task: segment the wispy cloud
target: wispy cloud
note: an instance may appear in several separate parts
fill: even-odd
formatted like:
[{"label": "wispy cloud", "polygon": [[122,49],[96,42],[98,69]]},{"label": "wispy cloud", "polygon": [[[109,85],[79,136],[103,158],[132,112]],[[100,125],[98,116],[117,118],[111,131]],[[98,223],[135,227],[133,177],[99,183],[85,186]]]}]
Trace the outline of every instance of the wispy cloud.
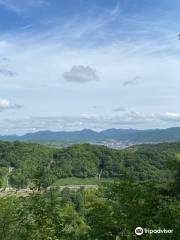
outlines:
[{"label": "wispy cloud", "polygon": [[112,111],[115,112],[123,112],[127,110],[123,107],[116,107],[118,108],[113,108]]},{"label": "wispy cloud", "polygon": [[[65,21],[57,17],[50,28],[36,30],[34,26],[24,24],[25,32],[23,28],[16,34],[10,32],[0,36],[0,56],[8,56],[11,62],[0,63],[1,87],[4,99],[10,97],[24,106],[23,114],[18,110],[20,120],[5,121],[1,126],[14,132],[25,132],[44,129],[59,130],[69,130],[86,128],[101,129],[113,127],[136,127],[140,128],[147,127],[168,126],[172,124],[180,124],[178,116],[168,116],[167,112],[171,111],[178,114],[179,110],[177,103],[179,99],[179,84],[180,44],[176,37],[176,28],[165,28],[166,24],[152,20],[141,19],[137,16],[129,16],[121,14],[119,6],[109,9],[85,17],[81,14],[77,14]],[[114,107],[122,104],[128,107],[124,110],[120,107]],[[135,105],[137,111],[128,112],[127,109],[133,109]],[[80,116],[84,112],[88,113],[90,117]],[[18,73],[18,77],[12,78],[13,73]],[[34,118],[39,115],[51,117]],[[25,121],[23,117],[34,116]],[[73,83],[92,83],[93,84],[72,84]],[[6,1],[6,3],[13,3],[13,1]],[[94,108],[91,106],[104,106]],[[62,116],[55,118],[54,115]],[[22,11],[27,8],[23,6]],[[23,4],[28,3],[23,0]],[[29,4],[29,8],[34,6]],[[63,115],[72,115],[66,117]],[[154,94],[152,99],[152,91]]]},{"label": "wispy cloud", "polygon": [[18,75],[17,72],[14,71],[10,69],[10,59],[9,59],[5,57],[3,58],[1,58],[0,61],[0,75],[7,77],[13,77]]},{"label": "wispy cloud", "polygon": [[142,79],[142,77],[140,76],[136,76],[134,77],[130,80],[124,82],[123,85],[124,86],[133,86],[138,84]]},{"label": "wispy cloud", "polygon": [[7,76],[8,77],[12,77],[17,76],[17,73],[7,69],[0,68],[0,75]]},{"label": "wispy cloud", "polygon": [[40,7],[47,3],[47,1],[45,0],[0,0],[0,4],[5,7],[11,11],[13,11],[17,13],[20,13],[25,11],[29,9],[30,8],[36,7]]}]

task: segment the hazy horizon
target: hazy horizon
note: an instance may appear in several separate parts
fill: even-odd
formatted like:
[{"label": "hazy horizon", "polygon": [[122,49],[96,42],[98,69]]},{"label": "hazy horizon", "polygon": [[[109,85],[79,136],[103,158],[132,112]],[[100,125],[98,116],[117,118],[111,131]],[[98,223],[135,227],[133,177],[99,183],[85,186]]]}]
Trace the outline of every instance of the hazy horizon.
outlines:
[{"label": "hazy horizon", "polygon": [[126,130],[143,131],[147,131],[162,130],[166,130],[175,128],[179,128],[180,130],[180,127],[172,127],[168,128],[138,128],[112,128],[98,129],[84,128],[80,129],[64,130],[43,129],[37,130],[33,130],[28,132],[14,133],[4,134],[0,134],[0,137],[17,136],[25,136],[27,134],[32,134],[42,132],[42,133],[46,132],[57,133],[63,133],[61,132],[68,133],[76,132],[91,131],[97,133],[106,132],[104,131],[113,130],[117,130],[115,131],[122,130]]}]

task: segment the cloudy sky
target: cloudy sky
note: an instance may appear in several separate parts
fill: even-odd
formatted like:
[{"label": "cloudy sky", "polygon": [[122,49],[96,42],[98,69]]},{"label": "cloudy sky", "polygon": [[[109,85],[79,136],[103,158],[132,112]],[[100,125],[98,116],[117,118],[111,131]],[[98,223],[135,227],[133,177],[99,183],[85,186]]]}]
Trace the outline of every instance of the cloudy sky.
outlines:
[{"label": "cloudy sky", "polygon": [[22,134],[29,132],[48,129],[53,130],[76,130],[87,128],[98,130],[109,128],[135,128],[139,129],[154,128],[164,128],[180,125],[180,42],[177,37],[180,32],[180,0],[174,0],[67,0],[0,0],[0,134]]}]

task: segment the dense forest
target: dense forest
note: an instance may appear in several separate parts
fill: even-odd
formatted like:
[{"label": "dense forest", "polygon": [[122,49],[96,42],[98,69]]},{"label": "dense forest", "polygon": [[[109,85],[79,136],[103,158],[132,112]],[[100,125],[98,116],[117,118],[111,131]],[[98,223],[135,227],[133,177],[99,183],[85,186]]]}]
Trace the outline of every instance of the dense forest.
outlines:
[{"label": "dense forest", "polygon": [[12,143],[6,142],[0,142],[0,185],[3,189],[7,182],[6,180],[8,176],[8,182],[11,187],[20,188],[33,187],[36,181],[41,181],[46,185],[50,185],[47,181],[47,173],[51,181],[51,183],[61,178],[76,177],[80,178],[97,177],[101,171],[101,177],[108,178],[112,178],[125,179],[129,177],[139,180],[158,179],[171,178],[172,172],[169,170],[168,163],[173,161],[178,158],[180,151],[180,143],[167,143],[155,145],[144,145],[132,147],[125,150],[114,150],[103,146],[89,145],[91,144],[75,145],[67,148],[57,149],[36,144],[16,142]]},{"label": "dense forest", "polygon": [[[37,144],[14,142],[0,142],[0,182],[2,190],[8,187],[19,188],[26,188],[37,189],[33,193],[21,195],[17,193],[11,194],[0,194],[0,239],[5,240],[108,240],[135,239],[139,238],[134,234],[134,229],[139,226],[150,229],[173,229],[173,234],[143,234],[140,239],[169,239],[178,240],[180,235],[180,191],[180,143],[166,143],[154,145],[144,145],[136,146],[123,150],[115,150],[102,146],[98,146],[86,144],[80,145],[76,145],[66,148],[59,149],[42,146]],[[87,190],[82,188],[76,191],[72,191],[67,187],[61,191],[55,187],[49,187],[54,185],[58,179],[67,179],[71,177],[75,177],[80,179],[93,178],[99,177],[110,179],[113,181],[102,183],[100,181],[98,190],[92,189]]]}]

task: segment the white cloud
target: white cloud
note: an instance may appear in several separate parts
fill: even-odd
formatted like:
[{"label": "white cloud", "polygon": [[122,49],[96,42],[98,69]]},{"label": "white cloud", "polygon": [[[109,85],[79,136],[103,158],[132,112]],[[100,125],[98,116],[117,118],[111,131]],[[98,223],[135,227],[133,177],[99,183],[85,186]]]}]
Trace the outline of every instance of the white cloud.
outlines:
[{"label": "white cloud", "polygon": [[5,99],[0,99],[0,111],[6,110],[9,109],[20,109],[22,106],[18,104],[13,104],[9,101],[11,100]]},{"label": "white cloud", "polygon": [[168,122],[179,122],[180,124],[180,113],[171,112],[167,112],[165,113],[160,115],[160,119],[163,121]]},{"label": "white cloud", "polygon": [[176,113],[177,117],[171,117],[167,116],[167,113],[162,113],[158,114],[152,113],[147,114],[138,112],[126,112],[128,113],[118,114],[113,116],[103,115],[91,115],[85,114],[77,116],[67,116],[45,117],[35,117],[16,119],[11,118],[11,119],[0,120],[0,123],[2,127],[0,130],[0,135],[11,134],[24,134],[29,132],[33,132],[46,130],[57,131],[72,131],[86,129],[92,129],[98,131],[106,129],[115,128],[119,129],[130,128],[138,129],[161,128],[165,128],[172,127],[172,122],[174,127],[180,125],[180,113]]},{"label": "white cloud", "polygon": [[180,114],[178,113],[177,113],[168,112],[164,114],[168,117],[180,117]]},{"label": "white cloud", "polygon": [[6,99],[0,99],[0,109],[2,110],[6,109],[10,107],[10,101]]},{"label": "white cloud", "polygon": [[70,71],[64,73],[63,75],[64,79],[68,82],[87,83],[88,82],[95,81],[99,80],[99,78],[97,74],[95,69],[94,69],[89,66],[84,66],[80,65],[78,66],[73,66]]}]

